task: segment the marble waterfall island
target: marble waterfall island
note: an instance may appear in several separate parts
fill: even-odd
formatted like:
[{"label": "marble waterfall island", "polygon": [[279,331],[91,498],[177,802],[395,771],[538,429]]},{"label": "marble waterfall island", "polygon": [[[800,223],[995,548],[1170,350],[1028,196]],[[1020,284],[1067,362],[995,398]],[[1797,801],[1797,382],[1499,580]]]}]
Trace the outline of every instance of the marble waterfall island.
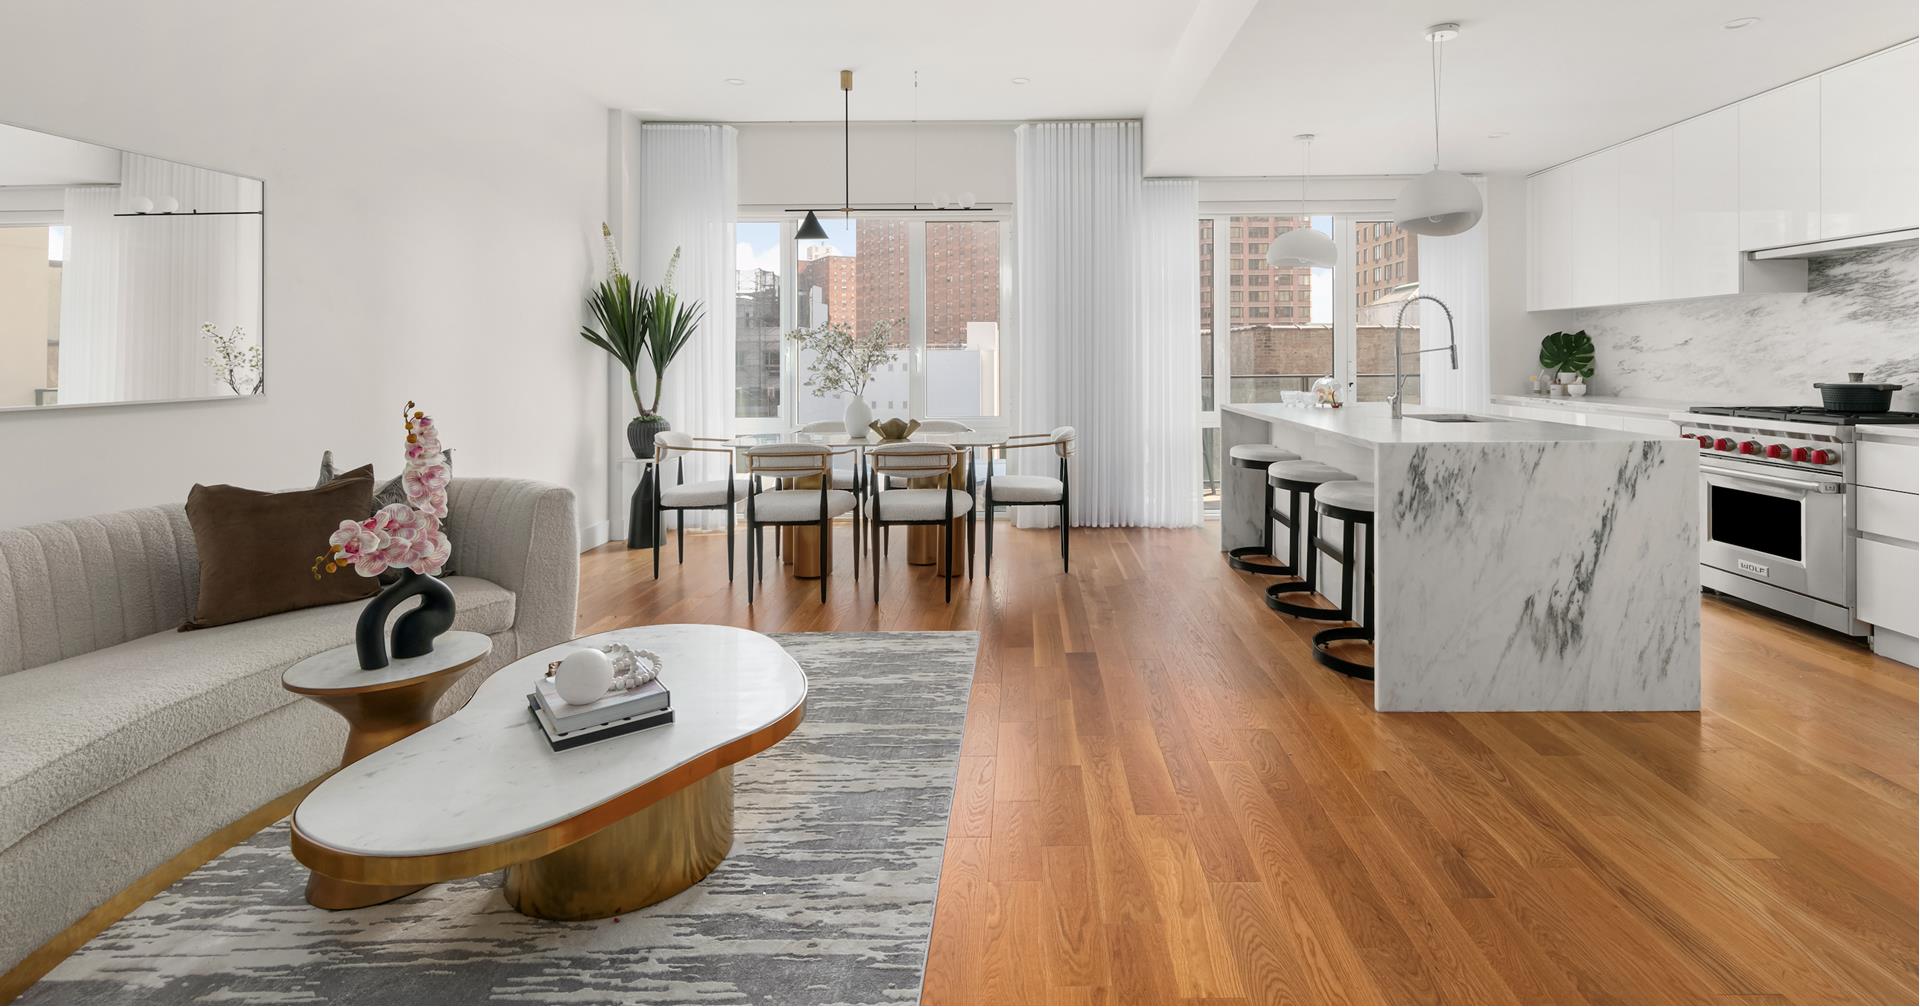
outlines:
[{"label": "marble waterfall island", "polygon": [[[1330,410],[1246,403],[1223,406],[1223,451],[1244,443],[1272,443],[1375,482],[1375,706],[1381,711],[1696,710],[1700,694],[1698,456],[1690,441],[1555,423],[1478,416],[1451,422],[1412,411],[1395,421],[1382,403]],[[1262,486],[1253,472],[1229,467],[1223,483],[1222,548],[1259,542]],[[1322,556],[1321,592],[1337,598],[1339,566]],[[1323,523],[1322,538],[1338,541],[1338,526]]]}]

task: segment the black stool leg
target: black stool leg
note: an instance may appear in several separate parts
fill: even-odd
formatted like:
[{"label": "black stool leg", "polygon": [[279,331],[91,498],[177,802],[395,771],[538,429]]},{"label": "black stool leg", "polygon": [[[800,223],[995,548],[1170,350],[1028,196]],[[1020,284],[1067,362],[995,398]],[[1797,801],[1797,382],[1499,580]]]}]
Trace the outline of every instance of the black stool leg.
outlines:
[{"label": "black stool leg", "polygon": [[[1319,663],[1349,677],[1369,681],[1374,679],[1374,667],[1333,655],[1327,649],[1330,644],[1339,641],[1362,641],[1371,643],[1375,636],[1372,625],[1374,583],[1372,554],[1374,541],[1372,521],[1364,521],[1366,550],[1364,561],[1362,602],[1358,611],[1360,625],[1331,628],[1315,633],[1312,639],[1314,658]],[[1343,543],[1347,553],[1346,569],[1343,573],[1343,584],[1351,586],[1350,569],[1355,561],[1352,546],[1354,538],[1352,514],[1342,518],[1348,526]],[[1352,607],[1343,603],[1343,609]]]},{"label": "black stool leg", "polygon": [[[1263,474],[1261,480],[1264,486],[1262,515],[1263,519],[1262,542],[1258,545],[1235,547],[1227,551],[1229,565],[1234,569],[1262,576],[1291,576],[1289,565],[1280,561],[1273,551],[1274,547],[1273,527],[1274,486]],[[1247,469],[1236,464],[1235,468]]]},{"label": "black stool leg", "polygon": [[[1297,592],[1313,594],[1317,591],[1319,526],[1320,511],[1310,503],[1307,507],[1305,545],[1305,575],[1303,581],[1269,586],[1267,590],[1267,606],[1275,611],[1298,618],[1316,621],[1345,622],[1348,614],[1346,604],[1331,608],[1307,605],[1283,599],[1281,595]],[[1297,505],[1293,511],[1296,517],[1295,532],[1297,545],[1298,511]]]}]

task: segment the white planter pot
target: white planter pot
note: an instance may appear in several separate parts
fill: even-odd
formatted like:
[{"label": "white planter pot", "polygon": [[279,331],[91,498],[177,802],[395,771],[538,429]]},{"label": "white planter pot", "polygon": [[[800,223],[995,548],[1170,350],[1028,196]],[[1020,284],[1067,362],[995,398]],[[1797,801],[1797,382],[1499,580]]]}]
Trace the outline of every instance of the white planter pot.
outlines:
[{"label": "white planter pot", "polygon": [[848,436],[857,438],[866,436],[869,432],[869,424],[874,420],[871,408],[860,395],[847,395],[844,422]]},{"label": "white planter pot", "polygon": [[1578,372],[1566,371],[1558,373],[1559,382],[1564,385],[1570,385],[1580,381],[1580,376]]}]

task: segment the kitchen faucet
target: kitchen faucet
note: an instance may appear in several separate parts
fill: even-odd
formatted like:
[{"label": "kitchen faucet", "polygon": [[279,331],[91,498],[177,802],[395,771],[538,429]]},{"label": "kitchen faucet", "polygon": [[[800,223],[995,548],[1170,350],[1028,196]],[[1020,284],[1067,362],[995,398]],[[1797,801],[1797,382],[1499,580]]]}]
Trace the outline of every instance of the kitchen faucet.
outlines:
[{"label": "kitchen faucet", "polygon": [[1421,294],[1405,301],[1396,316],[1396,324],[1394,332],[1394,392],[1389,398],[1392,419],[1402,419],[1403,386],[1404,378],[1401,344],[1402,324],[1406,310],[1419,300],[1431,301],[1440,307],[1446,318],[1449,336],[1449,346],[1416,350],[1412,356],[1444,349],[1449,352],[1451,369],[1459,370],[1457,346],[1455,341],[1454,324],[1450,309],[1437,297]]}]

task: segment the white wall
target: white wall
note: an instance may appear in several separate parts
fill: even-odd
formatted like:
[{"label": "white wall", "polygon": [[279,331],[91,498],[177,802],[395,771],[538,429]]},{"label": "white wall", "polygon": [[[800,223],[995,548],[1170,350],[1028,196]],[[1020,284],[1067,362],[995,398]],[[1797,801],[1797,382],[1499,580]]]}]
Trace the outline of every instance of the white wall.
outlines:
[{"label": "white wall", "polygon": [[[1014,192],[1014,123],[921,123],[854,123],[850,132],[852,198],[855,205],[933,203],[942,192],[955,199],[963,192],[973,192],[977,204],[1011,204]],[[744,207],[839,207],[843,198],[843,143],[841,123],[738,123],[739,202]]]},{"label": "white wall", "polygon": [[578,334],[586,289],[600,268],[598,225],[606,210],[606,112],[600,104],[570,89],[513,76],[514,60],[451,40],[443,52],[403,42],[410,34],[377,30],[382,21],[439,14],[365,2],[336,5],[321,19],[239,19],[221,4],[41,3],[10,4],[9,33],[36,40],[0,60],[0,120],[265,179],[267,396],[259,400],[0,414],[0,526],[183,499],[193,481],[279,487],[310,484],[323,448],[348,465],[372,459],[382,474],[398,471],[401,407],[411,397],[436,415],[462,475],[517,475],[563,483],[576,490],[584,527],[606,521],[606,363]]}]

